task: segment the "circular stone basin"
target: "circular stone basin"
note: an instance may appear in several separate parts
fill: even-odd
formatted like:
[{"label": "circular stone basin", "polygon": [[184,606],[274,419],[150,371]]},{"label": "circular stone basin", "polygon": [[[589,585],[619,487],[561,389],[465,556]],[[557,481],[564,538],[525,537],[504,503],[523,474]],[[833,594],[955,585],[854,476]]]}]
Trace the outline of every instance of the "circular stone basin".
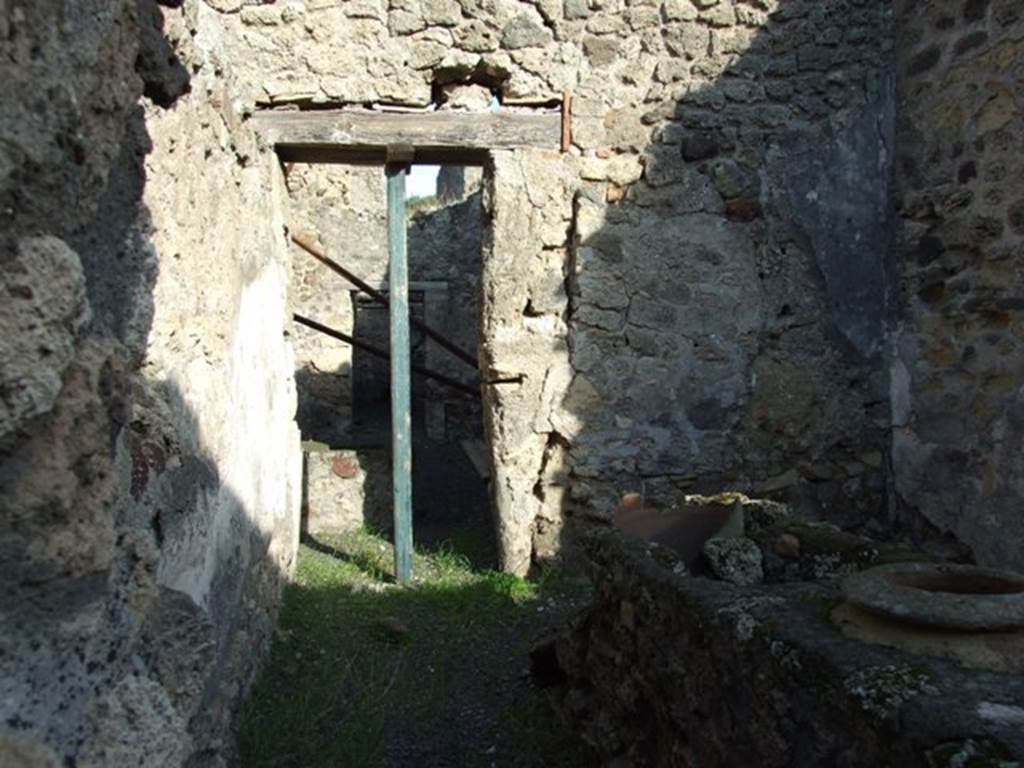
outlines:
[{"label": "circular stone basin", "polygon": [[1024,629],[1024,575],[999,570],[962,565],[923,563],[898,563],[874,567],[844,579],[843,592],[849,602],[873,613],[902,622],[942,628],[976,631]]}]

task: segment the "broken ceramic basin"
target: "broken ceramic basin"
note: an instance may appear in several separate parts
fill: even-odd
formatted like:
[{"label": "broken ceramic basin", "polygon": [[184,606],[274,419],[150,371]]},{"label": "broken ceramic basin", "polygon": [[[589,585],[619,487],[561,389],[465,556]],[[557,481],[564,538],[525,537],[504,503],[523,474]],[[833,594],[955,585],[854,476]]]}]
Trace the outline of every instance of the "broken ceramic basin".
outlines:
[{"label": "broken ceramic basin", "polygon": [[615,509],[614,522],[616,527],[628,535],[672,549],[678,554],[688,568],[693,569],[698,565],[704,543],[714,536],[737,536],[743,534],[743,519],[742,504],[729,503],[686,503],[667,509],[645,507],[639,504],[622,503]]},{"label": "broken ceramic basin", "polygon": [[878,615],[902,622],[940,628],[973,631],[998,631],[1024,628],[1024,576],[1011,572],[965,565],[926,563],[899,563],[874,567],[844,579],[843,590],[848,602]]}]

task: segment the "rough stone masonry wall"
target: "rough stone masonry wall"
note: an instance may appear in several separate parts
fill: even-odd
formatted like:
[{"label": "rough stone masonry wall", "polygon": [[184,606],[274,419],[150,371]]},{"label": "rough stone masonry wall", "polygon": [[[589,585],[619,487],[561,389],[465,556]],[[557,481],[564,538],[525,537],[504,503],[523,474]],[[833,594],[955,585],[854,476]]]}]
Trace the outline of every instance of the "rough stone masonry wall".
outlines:
[{"label": "rough stone masonry wall", "polygon": [[558,642],[556,655],[566,678],[556,702],[566,724],[599,750],[603,765],[670,768],[751,766],[807,768],[811,766],[949,768],[966,765],[991,767],[1019,765],[1024,756],[1024,731],[1020,727],[1024,681],[1020,675],[962,667],[948,660],[908,653],[847,638],[828,620],[831,609],[842,601],[836,583],[824,581],[742,587],[678,574],[658,562],[641,542],[627,542],[612,534],[587,540],[595,592],[594,604]]},{"label": "rough stone masonry wall", "polygon": [[284,337],[287,269],[276,164],[244,122],[247,100],[233,83],[230,63],[221,56],[219,16],[197,0],[162,7],[149,0],[48,1],[0,7],[0,174],[3,299],[0,303],[0,544],[0,763],[6,766],[221,766],[227,726],[270,635],[281,582],[293,563],[297,542],[299,458],[290,351]]},{"label": "rough stone masonry wall", "polygon": [[883,344],[886,298],[883,278],[890,226],[887,194],[893,116],[890,3],[877,0],[542,0],[536,3],[487,0],[297,0],[267,5],[243,0],[219,0],[234,62],[266,102],[425,105],[456,83],[498,90],[504,105],[550,105],[573,90],[573,150],[563,158],[525,149],[494,158],[495,229],[490,271],[501,279],[484,289],[485,337],[485,365],[507,377],[529,373],[517,392],[506,383],[488,394],[495,469],[515,459],[497,486],[499,514],[516,542],[505,554],[505,566],[522,570],[530,552],[557,550],[566,513],[606,515],[622,491],[642,491],[650,501],[685,490],[730,488],[783,495],[805,510],[856,525],[880,514],[889,399]]},{"label": "rough stone masonry wall", "polygon": [[970,548],[978,562],[1019,568],[1024,550],[1024,388],[1024,321],[1020,312],[1024,307],[1024,193],[1020,185],[1024,169],[1024,10],[1016,0],[965,0],[961,2],[898,3],[900,107],[896,177],[900,228],[896,251],[898,286],[892,361],[893,472],[899,515],[908,525],[950,533]]}]

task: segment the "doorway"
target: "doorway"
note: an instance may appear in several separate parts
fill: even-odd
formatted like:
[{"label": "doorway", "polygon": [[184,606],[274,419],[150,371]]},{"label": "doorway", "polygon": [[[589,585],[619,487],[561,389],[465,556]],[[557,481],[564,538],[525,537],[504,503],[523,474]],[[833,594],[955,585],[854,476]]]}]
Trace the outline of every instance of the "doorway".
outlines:
[{"label": "doorway", "polygon": [[[480,567],[496,567],[497,558],[479,391],[479,368],[475,362],[480,330],[481,251],[486,222],[482,204],[483,169],[453,165],[412,166],[406,178],[406,199],[409,289],[412,439],[413,449],[412,476],[413,534],[417,547],[448,547]],[[299,423],[305,452],[304,529],[308,535],[343,531],[362,526],[392,532],[390,363],[378,353],[388,351],[388,308],[296,247],[291,282],[293,310],[351,338],[351,344],[299,325],[294,338]],[[381,167],[297,162],[287,168],[289,229],[314,238],[326,255],[388,299],[388,262],[385,176]],[[472,366],[423,333],[423,325],[467,354]]]}]

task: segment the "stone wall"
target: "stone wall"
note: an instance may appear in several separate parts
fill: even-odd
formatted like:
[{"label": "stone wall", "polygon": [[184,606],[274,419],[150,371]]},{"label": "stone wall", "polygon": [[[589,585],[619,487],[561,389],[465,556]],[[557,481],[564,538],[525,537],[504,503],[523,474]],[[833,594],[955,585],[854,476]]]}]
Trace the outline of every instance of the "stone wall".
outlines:
[{"label": "stone wall", "polygon": [[[1024,759],[1024,731],[1020,729],[1022,676],[983,669],[967,669],[948,660],[912,654],[847,638],[828,620],[833,607],[842,602],[835,584],[825,581],[743,587],[678,574],[658,561],[643,543],[624,541],[615,533],[588,539],[595,603],[556,644],[558,665],[546,663],[550,680],[560,670],[565,678],[555,697],[565,724],[597,748],[605,765],[715,768],[719,766],[911,766],[925,768],[1014,765]],[[985,646],[975,635],[974,648]]]},{"label": "stone wall", "polygon": [[522,570],[525,551],[556,550],[567,515],[605,516],[623,492],[638,491],[654,502],[685,490],[736,489],[783,495],[803,510],[854,525],[884,517],[884,474],[888,421],[888,381],[883,361],[886,302],[885,270],[890,228],[888,184],[894,114],[890,4],[879,0],[630,0],[513,2],[312,0],[263,5],[245,0],[220,0],[229,47],[265,103],[393,104],[417,109],[446,98],[487,110],[491,90],[508,106],[550,106],[572,89],[573,150],[561,159],[525,150],[494,158],[495,233],[490,257],[504,262],[489,271],[504,283],[485,287],[484,318],[490,370],[523,383],[501,385],[489,396],[492,445],[500,523],[515,531],[505,564]]},{"label": "stone wall", "polygon": [[6,586],[0,607],[0,762],[6,765],[219,765],[228,725],[270,636],[282,579],[293,564],[297,544],[299,471],[292,358],[285,338],[287,267],[278,164],[245,123],[252,100],[234,84],[230,62],[222,55],[219,15],[195,0],[163,8],[150,0],[7,3],[0,12],[2,63],[0,134],[4,300],[0,304],[0,568]]},{"label": "stone wall", "polygon": [[1024,8],[1011,0],[971,0],[928,4],[898,3],[900,112],[896,167],[896,203],[901,218],[896,252],[898,287],[892,358],[893,474],[899,518],[909,526],[949,533],[970,547],[978,562],[1020,567],[1024,537],[1024,465],[1020,448],[1024,434],[1024,351],[1021,346],[1024,281],[1019,264],[1024,256],[1024,202],[1019,181],[1024,171],[1024,105],[1021,93],[1024,62]]},{"label": "stone wall", "polygon": [[[481,175],[478,168],[461,168],[464,179],[461,196],[451,192],[446,200],[439,199],[411,212],[408,233],[410,280],[421,284],[424,303],[423,318],[428,325],[474,358],[478,357],[481,321],[480,285],[482,268],[484,231],[490,224],[482,208]],[[418,383],[423,393],[427,432],[437,439],[480,438],[482,431],[482,418],[479,400],[467,396],[436,381],[423,379]],[[479,381],[479,363],[475,369],[432,341],[423,339],[422,362],[426,367],[450,378],[476,387]],[[413,329],[413,341],[421,340],[421,333]]]},{"label": "stone wall", "polygon": [[575,172],[574,159],[554,153],[526,150],[495,153],[485,201],[492,220],[485,247],[482,292],[481,364],[483,380],[509,382],[484,386],[484,423],[491,452],[491,486],[498,544],[503,568],[525,574],[534,555],[555,555],[562,544],[571,482],[566,467],[568,442],[585,428],[585,422],[566,413],[563,402],[572,379],[567,321],[569,301],[566,284]]},{"label": "stone wall", "polygon": [[387,531],[392,528],[391,450],[386,448],[331,451],[325,444],[304,442],[304,482],[303,531],[315,537],[320,534],[350,533],[367,527],[377,531]]},{"label": "stone wall", "polygon": [[377,2],[220,3],[233,59],[246,62],[244,77],[266,102],[392,103],[418,108],[465,85],[498,92],[504,104],[546,105],[572,89],[573,151],[561,159],[527,151],[495,158],[494,217],[498,220],[489,257],[503,260],[484,289],[485,375],[520,379],[488,393],[496,489],[500,525],[510,526],[505,565],[523,568],[523,552],[556,549],[567,514],[605,515],[625,490],[640,490],[651,501],[687,489],[737,488],[784,496],[808,512],[858,525],[882,514],[888,418],[888,383],[883,362],[886,305],[885,264],[890,226],[886,178],[892,151],[893,94],[889,3],[860,0],[741,2],[474,3],[412,0],[387,7]]}]

